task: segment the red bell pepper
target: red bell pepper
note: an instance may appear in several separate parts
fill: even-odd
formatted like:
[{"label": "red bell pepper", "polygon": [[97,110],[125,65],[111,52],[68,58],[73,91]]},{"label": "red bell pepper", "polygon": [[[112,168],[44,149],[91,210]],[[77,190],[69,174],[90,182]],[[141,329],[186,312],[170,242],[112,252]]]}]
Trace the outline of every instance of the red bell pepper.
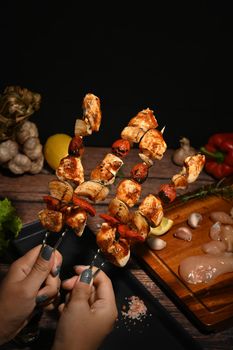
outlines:
[{"label": "red bell pepper", "polygon": [[114,217],[110,215],[106,214],[102,213],[104,214],[99,214],[100,217],[111,225],[114,225],[112,226],[120,224],[120,221]]},{"label": "red bell pepper", "polygon": [[86,211],[92,216],[94,216],[96,215],[96,211],[95,209],[89,202],[82,198],[79,198],[74,192],[72,199],[72,201],[75,206],[79,206],[80,207]]},{"label": "red bell pepper", "polygon": [[221,179],[229,176],[233,174],[233,133],[216,133],[211,136],[208,140],[208,142],[205,147],[201,147],[201,152],[206,155],[205,168],[206,172],[210,174],[217,179]]},{"label": "red bell pepper", "polygon": [[128,225],[124,224],[120,224],[118,227],[118,231],[121,237],[132,241],[135,242],[142,242],[146,239],[136,231],[132,230]]}]

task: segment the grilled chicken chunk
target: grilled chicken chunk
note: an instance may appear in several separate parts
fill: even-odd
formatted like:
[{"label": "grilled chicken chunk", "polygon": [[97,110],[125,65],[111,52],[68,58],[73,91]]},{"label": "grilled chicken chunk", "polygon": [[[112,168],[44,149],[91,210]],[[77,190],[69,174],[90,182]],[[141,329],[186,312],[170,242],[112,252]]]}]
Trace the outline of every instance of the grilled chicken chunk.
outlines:
[{"label": "grilled chicken chunk", "polygon": [[109,192],[109,188],[104,185],[98,182],[92,181],[85,181],[77,187],[74,191],[78,196],[81,196],[86,197],[95,202],[102,201],[106,198]]},{"label": "grilled chicken chunk", "polygon": [[56,179],[52,180],[51,180],[48,185],[51,196],[63,202],[70,202],[72,198],[73,194],[73,188],[69,183],[65,181],[61,181]]},{"label": "grilled chicken chunk", "polygon": [[39,219],[43,227],[52,232],[60,232],[62,229],[64,222],[63,214],[61,212],[53,210],[46,209],[42,209],[38,214]]},{"label": "grilled chicken chunk", "polygon": [[164,141],[162,133],[159,130],[155,129],[149,129],[145,134],[141,140],[139,144],[139,148],[141,152],[142,153],[146,156],[150,158],[151,160],[156,159],[161,160],[167,148],[166,142]]},{"label": "grilled chicken chunk", "polygon": [[180,174],[182,173],[173,175],[172,179],[172,183],[173,183],[176,189],[186,189],[188,185],[187,178],[185,174]]},{"label": "grilled chicken chunk", "polygon": [[68,155],[61,160],[59,165],[56,171],[57,178],[62,181],[68,181],[75,184],[77,186],[84,182],[84,171],[82,163],[80,157],[76,157],[70,156]]},{"label": "grilled chicken chunk", "polygon": [[118,157],[111,153],[108,153],[104,158],[100,164],[92,171],[90,176],[91,180],[98,181],[106,185],[109,185],[114,183],[115,179],[115,177],[117,173],[123,164],[123,161]]},{"label": "grilled chicken chunk", "polygon": [[153,129],[157,127],[158,125],[157,121],[153,113],[153,111],[148,108],[139,112],[135,117],[131,118],[128,124],[123,130],[121,134],[122,139],[125,139],[133,143],[139,143],[140,141],[144,135],[149,129]]},{"label": "grilled chicken chunk", "polygon": [[157,121],[153,113],[153,110],[152,110],[148,108],[141,111],[134,117],[129,121],[128,126],[140,127],[144,132],[148,131],[149,129],[153,129],[157,127],[158,125]]},{"label": "grilled chicken chunk", "polygon": [[187,175],[187,182],[189,183],[193,183],[197,178],[202,170],[205,163],[205,156],[201,154],[195,154],[197,155],[190,156],[185,159],[184,164],[185,170],[184,170]]},{"label": "grilled chicken chunk", "polygon": [[122,238],[121,238],[113,244],[113,245],[109,247],[107,253],[106,251],[106,256],[109,260],[111,262],[115,265],[120,267],[124,267],[127,263],[129,261],[130,255],[130,246],[127,240]]},{"label": "grilled chicken chunk", "polygon": [[113,198],[110,202],[108,208],[109,213],[114,217],[117,219],[122,223],[126,223],[129,221],[130,217],[130,213],[128,207],[124,202],[117,198]]},{"label": "grilled chicken chunk", "polygon": [[175,174],[172,178],[172,181],[177,189],[186,189],[188,185],[188,184],[192,183],[196,180],[203,168],[205,163],[205,156],[201,154],[197,154],[192,156],[188,156],[184,161],[184,165],[182,169],[179,174]]},{"label": "grilled chicken chunk", "polygon": [[132,227],[134,228],[135,227],[138,233],[141,234],[144,239],[146,239],[149,233],[150,229],[150,227],[147,220],[146,219],[140,212],[141,211],[136,210],[133,214],[130,222]]},{"label": "grilled chicken chunk", "polygon": [[66,215],[65,222],[66,224],[72,228],[77,236],[81,236],[84,230],[86,224],[87,218],[87,213],[84,209],[76,208],[77,209],[73,209]]},{"label": "grilled chicken chunk", "polygon": [[145,132],[138,126],[126,126],[121,133],[121,138],[127,140],[131,143],[139,143]]},{"label": "grilled chicken chunk", "polygon": [[109,224],[104,222],[101,226],[101,227],[96,236],[96,240],[97,244],[108,260],[115,265],[121,267],[125,266],[129,259],[130,255],[130,246],[126,239],[119,238],[119,240],[116,240],[116,235],[117,229]]},{"label": "grilled chicken chunk", "polygon": [[121,181],[118,186],[116,192],[116,197],[130,207],[133,207],[138,201],[140,197],[141,193],[141,185],[135,181],[134,180],[126,179],[122,181]]},{"label": "grilled chicken chunk", "polygon": [[96,96],[93,94],[89,93],[87,94],[86,94],[83,100],[83,106],[82,104],[83,110],[83,117],[85,122],[90,125],[91,130],[95,132],[99,131],[102,115],[100,105],[100,99]]},{"label": "grilled chicken chunk", "polygon": [[147,195],[139,206],[139,212],[146,217],[149,222],[151,226],[157,226],[160,224],[163,217],[163,209],[161,200],[157,197],[151,194]]}]

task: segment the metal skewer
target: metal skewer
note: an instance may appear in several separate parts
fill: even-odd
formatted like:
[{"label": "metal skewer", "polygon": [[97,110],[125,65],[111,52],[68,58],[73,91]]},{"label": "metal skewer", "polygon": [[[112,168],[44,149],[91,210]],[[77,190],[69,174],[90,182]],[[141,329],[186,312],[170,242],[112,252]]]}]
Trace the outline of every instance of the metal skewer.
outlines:
[{"label": "metal skewer", "polygon": [[[62,241],[64,237],[68,230],[68,228],[66,228],[63,232],[59,233],[58,232],[59,237],[56,242],[53,248],[55,251],[58,248]],[[46,231],[45,235],[42,242],[42,249],[47,243],[48,239],[52,232],[50,231]]]},{"label": "metal skewer", "polygon": [[94,278],[100,271],[105,264],[105,260],[101,262],[99,266],[97,267],[96,265],[97,261],[97,258],[101,256],[101,251],[99,247],[95,254],[89,266],[89,269],[91,269],[91,271],[94,266],[96,266],[97,268],[97,270],[94,272],[92,277]]}]

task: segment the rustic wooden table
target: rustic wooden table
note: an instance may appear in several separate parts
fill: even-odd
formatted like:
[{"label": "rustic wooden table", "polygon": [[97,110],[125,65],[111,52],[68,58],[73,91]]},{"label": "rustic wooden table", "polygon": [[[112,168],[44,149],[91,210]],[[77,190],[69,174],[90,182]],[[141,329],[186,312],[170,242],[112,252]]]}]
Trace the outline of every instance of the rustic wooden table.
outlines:
[{"label": "rustic wooden table", "polygon": [[[35,175],[12,176],[5,173],[0,174],[0,198],[8,197],[16,207],[18,215],[21,217],[24,224],[32,222],[38,219],[38,211],[45,207],[41,197],[48,193],[48,182],[55,177],[55,174],[45,168],[42,173]],[[233,329],[231,328],[215,333],[207,334],[200,331],[170,299],[165,293],[136,262],[129,265],[129,268],[134,275],[147,289],[167,310],[189,333],[204,349],[223,349],[228,350],[233,349]],[[143,185],[142,199],[147,194],[152,192],[156,193],[160,184],[170,181],[172,175],[180,171],[180,168],[174,165],[171,161],[172,150],[167,150],[162,160],[157,162],[150,170],[149,176],[147,180]],[[103,158],[106,153],[109,152],[109,148],[104,148],[86,147],[82,160],[85,170],[85,176],[88,180],[91,171]],[[132,149],[126,160],[121,172],[122,177],[128,177],[130,169],[139,161],[137,149]],[[114,196],[115,191],[115,187],[120,180],[119,176],[111,187],[109,195],[106,200],[96,205],[97,214],[101,212],[106,212],[109,200]],[[205,184],[211,184],[214,180],[202,172],[197,181],[188,187],[188,191],[194,190]],[[97,216],[88,220],[88,225],[95,234],[99,225],[102,221]],[[48,325],[51,329],[56,327],[56,320],[50,319],[45,315],[42,319],[44,326]],[[1,272],[7,269],[7,265],[1,264]]]}]

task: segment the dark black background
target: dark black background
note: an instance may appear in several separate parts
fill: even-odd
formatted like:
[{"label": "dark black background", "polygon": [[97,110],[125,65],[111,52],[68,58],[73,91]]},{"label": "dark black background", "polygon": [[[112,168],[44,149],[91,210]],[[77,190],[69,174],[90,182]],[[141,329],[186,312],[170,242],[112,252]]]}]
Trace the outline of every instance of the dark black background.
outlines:
[{"label": "dark black background", "polygon": [[205,143],[212,133],[232,131],[233,97],[232,82],[233,74],[233,20],[230,5],[231,1],[184,1],[142,1],[137,4],[125,1],[92,2],[68,1],[63,2],[47,1],[14,1],[0,2],[1,19],[0,23],[1,43],[0,89],[2,93],[6,85],[19,85],[40,93],[42,97],[41,109],[30,118],[38,124],[42,143],[51,134],[59,132],[73,134],[75,119],[82,114],[82,99],[87,92],[91,92],[100,97],[103,116],[101,130],[97,133],[85,139],[85,145],[110,146],[114,140],[120,137],[120,132],[130,119],[141,110],[148,107],[154,110],[160,128],[166,125],[165,139],[169,147],[177,147],[181,136],[189,137],[194,146],[198,147]]}]

